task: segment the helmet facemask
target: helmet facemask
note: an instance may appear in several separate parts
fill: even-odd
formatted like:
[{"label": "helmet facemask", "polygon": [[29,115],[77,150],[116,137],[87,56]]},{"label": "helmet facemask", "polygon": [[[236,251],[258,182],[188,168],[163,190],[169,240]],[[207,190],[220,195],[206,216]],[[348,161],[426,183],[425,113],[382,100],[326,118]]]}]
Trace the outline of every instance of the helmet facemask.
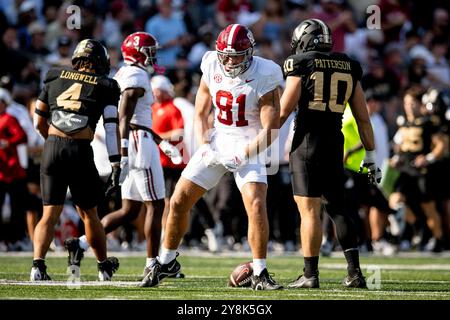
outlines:
[{"label": "helmet facemask", "polygon": [[155,46],[144,46],[140,48],[139,51],[146,56],[146,59],[144,63],[145,66],[151,66],[155,65],[157,60],[156,55],[156,51],[157,47]]},{"label": "helmet facemask", "polygon": [[[240,74],[244,73],[249,67],[251,63],[253,56],[253,46],[243,51],[236,52],[234,49],[223,51],[216,48],[217,52],[218,59],[223,72],[229,77],[234,78]],[[229,58],[232,57],[243,57],[242,61],[234,64]]]},{"label": "helmet facemask", "polygon": [[143,63],[142,63],[137,59],[133,57],[129,56],[124,60],[126,64],[132,65],[135,64],[151,73],[155,72],[155,67],[157,67],[156,62],[157,62],[156,53],[157,46],[143,46],[145,47],[136,48],[136,50],[146,57],[145,58],[145,59]]}]

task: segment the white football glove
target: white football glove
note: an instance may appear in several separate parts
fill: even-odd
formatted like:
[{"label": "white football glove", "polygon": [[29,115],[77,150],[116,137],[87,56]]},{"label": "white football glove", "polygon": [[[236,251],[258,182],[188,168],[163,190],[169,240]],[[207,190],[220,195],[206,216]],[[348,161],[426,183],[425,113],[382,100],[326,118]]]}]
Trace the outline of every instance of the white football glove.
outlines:
[{"label": "white football glove", "polygon": [[125,179],[129,172],[129,169],[128,156],[122,156],[121,158],[120,165],[121,173],[120,171],[119,181],[119,185],[122,185]]},{"label": "white football glove", "polygon": [[220,164],[219,158],[219,154],[216,151],[212,150],[212,149],[209,143],[204,144],[200,147],[203,148],[202,154],[202,161],[204,165],[208,168],[216,166]]},{"label": "white football glove", "polygon": [[179,150],[173,145],[167,141],[166,140],[162,140],[159,144],[159,146],[164,153],[164,154],[168,156],[175,165],[177,165],[181,163],[183,159]]},{"label": "white football glove", "polygon": [[246,156],[244,151],[240,152],[240,153],[229,156],[221,156],[220,161],[225,168],[229,171],[231,172],[235,172],[237,171],[248,162],[248,160]]},{"label": "white football glove", "polygon": [[380,183],[382,176],[381,169],[376,166],[375,159],[375,151],[368,151],[366,150],[364,159],[362,161],[360,165],[359,173],[363,173],[364,168],[367,168],[368,172],[368,177],[369,183],[375,185],[379,183]]}]

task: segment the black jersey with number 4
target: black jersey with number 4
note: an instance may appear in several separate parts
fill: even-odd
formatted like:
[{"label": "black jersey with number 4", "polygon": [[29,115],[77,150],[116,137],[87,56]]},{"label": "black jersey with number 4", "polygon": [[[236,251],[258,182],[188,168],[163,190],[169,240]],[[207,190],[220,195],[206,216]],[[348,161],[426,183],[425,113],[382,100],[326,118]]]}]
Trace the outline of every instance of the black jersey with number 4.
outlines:
[{"label": "black jersey with number 4", "polygon": [[317,153],[318,149],[329,149],[342,148],[343,138],[341,131],[342,125],[342,116],[347,103],[353,95],[356,84],[362,78],[362,70],[358,62],[341,53],[311,51],[302,54],[292,55],[285,60],[284,67],[284,76],[301,77],[301,95],[296,112],[295,132],[292,147],[292,151],[302,146],[308,154]]},{"label": "black jersey with number 4", "polygon": [[399,169],[413,175],[421,171],[421,169],[417,169],[413,164],[414,159],[419,155],[425,155],[431,152],[432,148],[432,136],[440,132],[440,119],[436,116],[426,116],[422,117],[418,117],[412,122],[405,121],[403,117],[399,117],[397,120],[399,127],[395,139],[399,141],[399,147],[398,154],[400,158],[400,163],[401,165]]},{"label": "black jersey with number 4", "polygon": [[[61,69],[52,69],[48,72],[44,81],[44,87],[38,99],[49,105],[49,110],[52,123],[54,126],[56,120],[65,123],[64,127],[74,127],[79,130],[88,125],[94,132],[98,121],[103,112],[104,108],[109,105],[117,106],[120,96],[120,89],[118,84],[115,80],[108,77],[92,73],[77,71],[66,67]],[[76,124],[82,120],[83,125]]]}]

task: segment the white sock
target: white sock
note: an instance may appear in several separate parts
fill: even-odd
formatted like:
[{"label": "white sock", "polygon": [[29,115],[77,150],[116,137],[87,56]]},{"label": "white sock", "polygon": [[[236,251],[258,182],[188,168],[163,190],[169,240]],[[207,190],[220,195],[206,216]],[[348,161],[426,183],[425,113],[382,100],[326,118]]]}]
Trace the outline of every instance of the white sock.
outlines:
[{"label": "white sock", "polygon": [[157,261],[157,259],[155,258],[146,258],[146,267],[149,268],[153,267],[154,265]]},{"label": "white sock", "polygon": [[161,264],[166,264],[170,262],[176,258],[176,256],[177,250],[170,250],[163,247],[162,246],[161,252],[159,258]]},{"label": "white sock", "polygon": [[87,241],[86,235],[84,235],[79,238],[79,244],[82,249],[86,251],[90,246],[88,242]]},{"label": "white sock", "polygon": [[253,259],[253,273],[254,275],[259,276],[264,269],[266,269],[266,259]]}]

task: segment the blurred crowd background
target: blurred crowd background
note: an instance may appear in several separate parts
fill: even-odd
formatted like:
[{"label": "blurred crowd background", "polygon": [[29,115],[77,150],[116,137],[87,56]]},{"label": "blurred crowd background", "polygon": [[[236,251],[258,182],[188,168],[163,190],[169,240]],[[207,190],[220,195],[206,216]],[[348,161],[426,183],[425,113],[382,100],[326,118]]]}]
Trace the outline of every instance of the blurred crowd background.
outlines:
[{"label": "blurred crowd background", "polygon": [[[384,164],[387,180],[381,191],[366,188],[355,173],[354,159],[358,136],[345,136],[356,145],[348,146],[346,157],[348,172],[347,185],[349,210],[359,225],[361,251],[389,255],[408,250],[439,252],[450,249],[450,166],[448,158],[448,127],[450,96],[450,79],[449,48],[450,26],[449,16],[450,2],[445,0],[217,0],[74,0],[0,0],[0,87],[0,115],[4,109],[16,118],[26,134],[26,141],[18,146],[19,166],[9,163],[6,139],[1,133],[8,124],[0,122],[0,251],[31,251],[34,226],[42,211],[39,186],[39,166],[43,140],[34,130],[32,122],[35,101],[43,85],[42,81],[50,67],[71,66],[71,54],[77,43],[86,37],[101,40],[109,50],[112,77],[122,64],[120,46],[126,36],[136,31],[146,31],[155,36],[160,46],[158,53],[159,74],[152,82],[156,100],[153,110],[155,130],[162,135],[173,138],[175,132],[185,138],[188,157],[197,148],[191,142],[194,100],[201,73],[199,67],[204,52],[215,49],[215,40],[219,32],[230,23],[244,24],[252,30],[256,41],[256,55],[275,61],[282,66],[285,58],[290,55],[290,41],[293,29],[306,18],[319,18],[328,23],[333,33],[334,51],[344,52],[361,62],[364,73],[362,84],[368,99],[368,107],[375,133],[379,165]],[[225,175],[219,185],[208,193],[193,211],[190,231],[182,243],[187,247],[215,252],[249,250],[246,238],[246,213],[231,175]],[[419,190],[404,191],[395,184],[399,173],[391,167],[405,139],[395,139],[396,134],[405,124],[405,108],[411,100],[421,108],[419,119],[433,119],[434,132],[445,145],[443,155],[424,170],[415,170],[412,175]],[[271,232],[269,249],[282,252],[299,250],[299,215],[292,198],[288,160],[288,153],[292,131],[288,125],[282,130],[278,173],[269,177],[268,207]],[[140,218],[108,236],[108,250],[144,250],[143,222]],[[77,214],[69,199],[60,220],[52,250],[60,250],[65,238],[83,233]],[[99,171],[106,182],[110,169],[104,146],[104,137],[100,125],[93,145]],[[324,238],[322,252],[325,256],[338,249],[332,225],[324,212]],[[167,182],[172,183],[177,170],[182,170],[183,166],[175,166],[161,155]],[[120,195],[115,199],[105,199],[98,209],[102,216],[120,205]],[[72,4],[81,9],[80,29],[69,29],[67,23],[74,15]],[[166,105],[175,106],[178,111],[167,112]],[[370,5],[378,5],[379,17],[377,11],[367,10]],[[423,178],[427,185],[424,192]]]}]

